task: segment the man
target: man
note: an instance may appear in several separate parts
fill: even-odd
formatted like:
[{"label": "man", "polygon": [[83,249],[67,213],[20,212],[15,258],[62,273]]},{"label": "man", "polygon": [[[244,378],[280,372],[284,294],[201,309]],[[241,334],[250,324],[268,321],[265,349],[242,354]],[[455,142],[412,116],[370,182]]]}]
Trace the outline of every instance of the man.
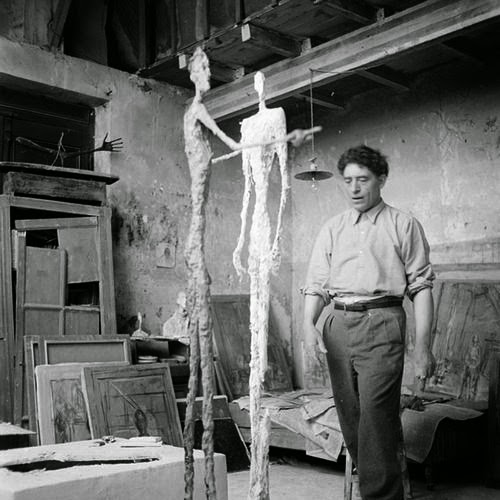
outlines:
[{"label": "man", "polygon": [[[432,375],[433,359],[430,349],[430,333],[433,313],[432,282],[434,275],[429,260],[429,247],[422,228],[416,219],[386,204],[380,196],[388,175],[387,159],[378,151],[362,145],[346,150],[337,163],[352,204],[351,209],[328,220],[319,233],[312,252],[304,292],[304,332],[306,344],[326,353],[334,396],[345,443],[357,468],[361,495],[364,500],[403,500],[403,492],[398,447],[402,438],[399,415],[399,405],[404,356],[405,328],[405,313],[402,307],[403,295],[407,294],[414,304],[416,335],[415,351],[416,376],[423,379]],[[321,311],[333,300],[324,324],[323,336],[315,325]]]}]

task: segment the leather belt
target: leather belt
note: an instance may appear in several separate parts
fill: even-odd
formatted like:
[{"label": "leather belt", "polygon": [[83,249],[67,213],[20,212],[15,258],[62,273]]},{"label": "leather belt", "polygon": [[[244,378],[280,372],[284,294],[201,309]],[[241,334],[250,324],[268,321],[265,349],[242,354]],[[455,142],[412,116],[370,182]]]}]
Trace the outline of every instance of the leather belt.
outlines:
[{"label": "leather belt", "polygon": [[392,307],[397,307],[402,305],[403,300],[401,297],[387,296],[388,297],[383,297],[364,302],[358,302],[350,304],[345,304],[334,300],[334,309],[349,311],[360,312],[365,311],[370,309]]}]

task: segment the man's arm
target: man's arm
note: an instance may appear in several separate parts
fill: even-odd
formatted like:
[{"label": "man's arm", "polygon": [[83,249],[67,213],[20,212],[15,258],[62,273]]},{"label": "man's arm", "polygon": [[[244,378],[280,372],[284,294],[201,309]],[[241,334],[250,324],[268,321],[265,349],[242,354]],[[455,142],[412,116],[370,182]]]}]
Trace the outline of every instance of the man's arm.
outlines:
[{"label": "man's arm", "polygon": [[321,352],[326,353],[327,351],[322,338],[321,332],[317,329],[315,325],[325,305],[323,298],[319,295],[310,295],[306,294],[304,298],[303,332],[305,345],[314,347],[316,344]]},{"label": "man's arm", "polygon": [[430,377],[434,370],[435,362],[431,348],[431,331],[433,319],[434,306],[431,288],[426,287],[417,292],[413,299],[415,318],[416,337],[415,346],[415,376],[423,380]]}]

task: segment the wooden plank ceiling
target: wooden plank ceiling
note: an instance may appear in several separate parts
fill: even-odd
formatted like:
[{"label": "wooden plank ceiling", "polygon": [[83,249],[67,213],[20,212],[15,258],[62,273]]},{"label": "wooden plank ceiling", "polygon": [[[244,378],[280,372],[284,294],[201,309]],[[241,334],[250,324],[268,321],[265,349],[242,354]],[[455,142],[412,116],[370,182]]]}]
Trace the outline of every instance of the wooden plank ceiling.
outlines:
[{"label": "wooden plank ceiling", "polygon": [[364,0],[263,0],[232,3],[240,7],[229,11],[235,22],[230,22],[231,16],[225,18],[226,25],[218,27],[210,24],[205,1],[193,0],[192,29],[205,36],[195,41],[185,36],[177,40],[177,49],[171,49],[138,73],[192,89],[187,70],[187,61],[196,46],[201,44],[211,60],[212,88],[204,100],[212,116],[219,120],[253,111],[257,103],[257,95],[253,88],[253,73],[258,69],[265,73],[268,102],[286,102],[291,98],[308,102],[312,95],[314,104],[332,109],[342,108],[349,98],[381,85],[389,87],[397,92],[408,90],[412,76],[428,68],[457,58],[467,59],[475,65],[481,62],[485,55],[478,48],[486,40],[490,41],[500,18],[500,2],[489,0],[430,0],[426,1]]},{"label": "wooden plank ceiling", "polygon": [[[259,69],[265,73],[268,102],[301,103],[306,109],[311,96],[314,104],[329,109],[341,109],[356,95],[381,86],[400,92],[408,90],[415,75],[427,69],[459,59],[473,65],[487,64],[500,54],[500,39],[496,34],[500,25],[500,1],[493,0],[220,0],[216,2],[207,0],[110,0],[106,12],[100,12],[99,23],[85,0],[72,0],[64,35],[64,45],[78,57],[88,58],[147,77],[192,89],[187,68],[189,58],[196,46],[202,45],[210,59],[212,89],[204,100],[212,115],[219,120],[248,113],[255,109],[257,96],[253,88],[253,73]],[[50,46],[57,46],[68,7],[63,8],[60,0]],[[90,33],[81,26],[93,26],[92,36],[84,43],[81,33]],[[104,28],[105,44],[96,45],[95,39]]]}]

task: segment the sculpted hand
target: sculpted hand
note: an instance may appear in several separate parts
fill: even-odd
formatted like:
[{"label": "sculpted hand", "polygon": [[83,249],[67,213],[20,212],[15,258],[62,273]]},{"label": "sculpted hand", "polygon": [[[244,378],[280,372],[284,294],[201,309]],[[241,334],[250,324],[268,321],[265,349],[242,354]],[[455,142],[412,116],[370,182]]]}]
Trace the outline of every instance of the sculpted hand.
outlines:
[{"label": "sculpted hand", "polygon": [[314,350],[318,348],[320,352],[325,353],[327,352],[321,333],[313,324],[309,325],[304,325],[303,333],[304,335],[304,347],[308,350]]},{"label": "sculpted hand", "polygon": [[116,152],[121,151],[123,146],[123,142],[121,138],[114,139],[110,141],[107,140],[108,134],[107,132],[100,147],[95,150],[98,151],[103,151]]}]

